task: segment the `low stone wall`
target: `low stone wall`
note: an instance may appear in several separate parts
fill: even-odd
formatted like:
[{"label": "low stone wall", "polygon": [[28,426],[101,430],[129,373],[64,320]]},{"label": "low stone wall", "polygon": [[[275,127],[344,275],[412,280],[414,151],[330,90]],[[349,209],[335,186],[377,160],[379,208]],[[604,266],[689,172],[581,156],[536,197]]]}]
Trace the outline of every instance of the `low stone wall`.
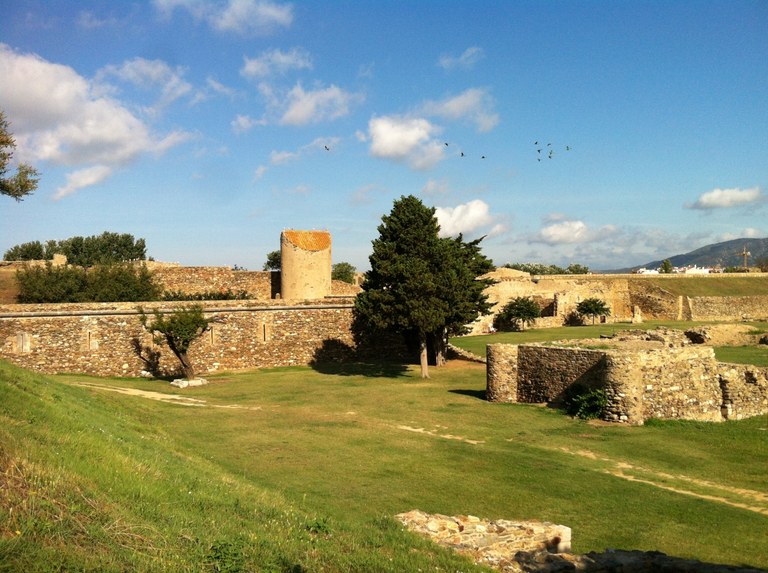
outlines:
[{"label": "low stone wall", "polygon": [[531,403],[560,403],[566,390],[574,384],[579,384],[589,387],[601,385],[604,376],[605,356],[602,352],[572,348],[557,348],[531,345],[519,346],[518,356],[517,401]]},{"label": "low stone wall", "polygon": [[672,342],[680,339],[674,332],[669,332],[663,341],[663,335],[649,334],[644,348],[618,347],[593,350],[552,346],[491,344],[487,348],[487,380],[486,397],[490,402],[559,403],[567,389],[575,384],[604,389],[609,402],[604,414],[604,420],[634,424],[641,424],[652,418],[715,421],[746,418],[768,413],[768,368],[718,363],[711,347]]},{"label": "low stone wall", "polygon": [[166,266],[149,267],[159,284],[167,291],[180,291],[187,294],[200,294],[209,292],[230,290],[234,292],[246,291],[253,299],[264,300],[272,299],[279,292],[280,278],[280,272],[262,271],[235,271],[228,267],[188,267]]},{"label": "low stone wall", "polygon": [[763,320],[768,319],[768,295],[764,296],[718,297],[687,297],[690,309],[691,320]]},{"label": "low stone wall", "polygon": [[[25,368],[44,373],[70,372],[107,376],[177,375],[178,362],[165,345],[154,346],[150,335],[141,326],[136,303],[104,303],[100,304],[33,305],[0,305],[0,357]],[[248,301],[208,301],[202,303],[207,316],[217,319],[211,329],[193,344],[189,354],[199,374],[225,370],[308,364],[320,357],[331,360],[349,357],[355,345],[351,331],[353,306],[348,298],[313,301],[295,307],[285,304]],[[171,310],[185,303],[148,303],[143,305],[148,313],[153,309]]]}]

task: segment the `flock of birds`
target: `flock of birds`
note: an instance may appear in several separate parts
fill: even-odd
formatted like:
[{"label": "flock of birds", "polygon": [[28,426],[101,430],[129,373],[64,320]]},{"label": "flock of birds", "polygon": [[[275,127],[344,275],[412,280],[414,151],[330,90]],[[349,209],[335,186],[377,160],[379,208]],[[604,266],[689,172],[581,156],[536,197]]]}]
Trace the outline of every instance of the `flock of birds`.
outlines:
[{"label": "flock of birds", "polygon": [[[553,159],[555,152],[552,143],[548,143],[544,146],[540,145],[539,141],[535,141],[534,146],[536,147],[537,157],[537,161],[541,161],[543,157],[547,157],[549,159]],[[572,148],[568,145],[565,146],[565,151],[571,151]],[[460,151],[460,157],[465,157],[465,153],[462,151]],[[330,151],[329,146],[325,145],[324,147],[326,151]],[[449,146],[449,142],[444,142],[444,144],[447,148]],[[484,159],[487,157],[485,155],[481,155],[480,159]],[[542,156],[542,151],[546,151],[546,153]]]}]

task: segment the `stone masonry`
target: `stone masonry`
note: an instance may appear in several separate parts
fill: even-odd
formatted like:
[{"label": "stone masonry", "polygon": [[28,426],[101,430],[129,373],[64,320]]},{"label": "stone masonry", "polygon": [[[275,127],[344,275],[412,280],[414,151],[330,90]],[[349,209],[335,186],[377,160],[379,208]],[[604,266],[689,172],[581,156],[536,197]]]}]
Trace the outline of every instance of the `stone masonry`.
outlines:
[{"label": "stone masonry", "polygon": [[[598,348],[572,348],[554,345],[516,345],[494,344],[487,346],[487,400],[494,402],[560,403],[567,388],[577,384],[605,390],[609,402],[604,414],[604,420],[640,424],[651,418],[721,421],[729,419],[741,419],[768,413],[768,368],[720,363],[715,359],[714,350],[708,346],[690,344],[681,331],[630,331],[610,341],[602,340],[593,342]],[[589,346],[589,341],[581,341],[580,345]]]}]

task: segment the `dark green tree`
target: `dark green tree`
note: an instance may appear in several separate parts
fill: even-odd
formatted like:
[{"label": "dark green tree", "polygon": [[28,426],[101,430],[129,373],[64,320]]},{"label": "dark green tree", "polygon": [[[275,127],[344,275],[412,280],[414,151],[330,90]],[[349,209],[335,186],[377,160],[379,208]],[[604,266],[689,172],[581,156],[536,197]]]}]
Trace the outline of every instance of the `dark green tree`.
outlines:
[{"label": "dark green tree", "polygon": [[663,274],[669,274],[673,272],[673,267],[671,262],[669,259],[665,259],[661,264],[659,268],[659,272]]},{"label": "dark green tree", "polygon": [[342,281],[354,285],[355,279],[356,268],[348,262],[340,262],[332,265],[331,279]]},{"label": "dark green tree", "polygon": [[39,174],[36,169],[25,163],[19,163],[16,168],[16,173],[12,176],[6,176],[16,145],[15,139],[10,131],[10,126],[4,114],[0,109],[0,194],[12,197],[20,202],[24,197],[31,194],[38,186]]},{"label": "dark green tree", "polygon": [[487,302],[482,295],[482,282],[475,282],[477,269],[486,269],[489,263],[479,252],[478,242],[466,243],[461,239],[441,239],[434,208],[427,208],[417,197],[407,196],[395,201],[391,213],[382,217],[382,224],[378,226],[379,237],[373,241],[373,253],[369,258],[371,270],[366,272],[361,294],[356,298],[356,316],[365,325],[376,330],[397,332],[417,340],[422,377],[429,377],[428,343],[443,340],[452,332],[457,332],[486,309]]},{"label": "dark green tree", "polygon": [[164,313],[154,310],[152,319],[139,307],[140,320],[144,328],[151,333],[156,344],[160,344],[164,341],[180,362],[185,377],[189,380],[195,378],[195,370],[188,355],[191,344],[210,328],[212,320],[205,317],[202,305],[194,305],[186,307],[181,307],[169,313]]},{"label": "dark green tree", "polygon": [[492,307],[484,290],[492,284],[494,280],[478,278],[495,269],[491,260],[481,253],[480,244],[484,237],[466,243],[461,234],[457,237],[440,239],[440,250],[439,257],[442,261],[437,278],[442,297],[447,301],[449,311],[443,326],[431,334],[430,342],[434,353],[434,361],[437,366],[443,365],[446,360],[449,337],[466,334],[470,329],[469,324],[476,320],[478,316],[490,314]]},{"label": "dark green tree", "polygon": [[538,304],[530,297],[515,297],[502,307],[502,310],[498,313],[494,319],[494,327],[500,331],[520,331],[524,330],[526,325],[532,324],[535,320],[541,316],[541,310]]},{"label": "dark green tree", "polygon": [[592,318],[592,323],[593,325],[597,316],[610,316],[610,310],[605,302],[597,298],[587,298],[578,303],[576,307],[577,313],[583,316],[587,316]]},{"label": "dark green tree", "polygon": [[281,252],[278,250],[267,253],[267,259],[263,266],[264,271],[281,271]]},{"label": "dark green tree", "polygon": [[4,254],[3,260],[7,261],[20,261],[45,260],[46,258],[45,248],[40,241],[34,241],[17,245],[7,250]]}]

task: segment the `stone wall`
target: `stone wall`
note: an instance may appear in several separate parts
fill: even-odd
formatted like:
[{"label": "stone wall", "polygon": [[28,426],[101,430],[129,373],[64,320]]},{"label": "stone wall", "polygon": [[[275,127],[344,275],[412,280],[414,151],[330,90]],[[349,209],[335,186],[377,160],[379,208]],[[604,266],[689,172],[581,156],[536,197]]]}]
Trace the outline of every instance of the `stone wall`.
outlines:
[{"label": "stone wall", "polygon": [[[70,372],[106,376],[140,376],[152,372],[157,375],[177,375],[178,362],[164,345],[156,346],[141,325],[136,303],[104,303],[100,304],[33,305],[0,305],[0,357],[25,368],[46,373]],[[189,353],[199,374],[227,370],[309,364],[322,354],[324,360],[337,359],[354,351],[354,342],[351,330],[353,306],[350,299],[330,299],[290,306],[280,301],[269,303],[249,301],[210,301],[202,303],[208,317],[217,319],[210,331],[192,345]],[[144,306],[148,313],[154,308],[170,310],[184,303],[148,303]]]},{"label": "stone wall", "polygon": [[235,271],[228,267],[209,267],[149,266],[158,283],[167,291],[180,291],[187,294],[199,294],[218,291],[246,292],[253,298],[259,300],[270,300],[279,292],[280,278],[280,272],[264,271]]},{"label": "stone wall", "polygon": [[559,348],[531,345],[519,346],[518,354],[517,397],[518,402],[537,403],[560,403],[566,390],[575,384],[593,387],[601,385],[604,375],[605,362],[603,353],[598,351],[569,348]]},{"label": "stone wall", "polygon": [[574,384],[604,388],[609,402],[604,414],[604,420],[640,424],[651,418],[715,421],[744,418],[768,413],[768,368],[718,363],[711,347],[686,345],[670,346],[667,341],[643,348],[619,347],[594,350],[553,346],[492,344],[487,347],[487,379],[486,398],[493,402],[559,403],[566,388]]},{"label": "stone wall", "polygon": [[759,320],[768,318],[768,295],[760,296],[726,297],[690,297],[688,303],[692,320]]}]

